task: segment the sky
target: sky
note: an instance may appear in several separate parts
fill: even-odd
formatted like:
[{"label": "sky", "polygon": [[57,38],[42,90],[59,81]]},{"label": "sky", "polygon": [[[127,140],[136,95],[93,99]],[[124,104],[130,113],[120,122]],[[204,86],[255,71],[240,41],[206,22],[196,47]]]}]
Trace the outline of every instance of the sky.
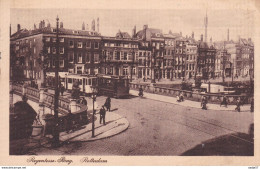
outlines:
[{"label": "sky", "polygon": [[[200,35],[205,33],[204,18],[206,15],[206,9],[95,9],[53,9],[49,8],[41,9],[17,9],[13,8],[11,11],[11,22],[12,34],[17,30],[17,23],[21,24],[21,28],[32,29],[34,24],[38,27],[41,20],[49,22],[51,26],[55,26],[57,14],[63,23],[64,28],[75,29],[81,29],[83,21],[90,29],[92,20],[99,18],[100,31],[103,36],[115,36],[119,29],[123,32],[128,32],[131,36],[133,27],[136,25],[138,31],[142,29],[143,25],[147,24],[149,28],[156,28],[161,29],[163,33],[167,33],[171,30],[177,33],[182,32],[182,36],[191,36],[193,30],[196,38],[194,39],[200,39]],[[254,20],[255,12],[251,10],[225,9],[207,9],[208,21],[208,42],[211,36],[214,41],[227,40],[227,31],[229,28],[230,39],[237,40],[239,36],[242,38],[247,38],[251,37],[253,39],[255,29],[254,26]]]}]

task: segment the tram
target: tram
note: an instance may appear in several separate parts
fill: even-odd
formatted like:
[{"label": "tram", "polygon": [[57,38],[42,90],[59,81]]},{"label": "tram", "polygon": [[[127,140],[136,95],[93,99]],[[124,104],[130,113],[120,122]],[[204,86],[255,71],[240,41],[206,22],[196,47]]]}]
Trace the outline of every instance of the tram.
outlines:
[{"label": "tram", "polygon": [[[123,76],[112,76],[99,74],[94,76],[90,75],[87,75],[71,74],[63,72],[59,72],[59,79],[60,83],[64,86],[66,90],[72,90],[73,85],[76,81],[78,83],[80,90],[80,92],[85,94],[87,95],[92,94],[94,89],[96,89],[98,95],[106,95],[112,97],[118,98],[125,97],[129,96],[129,79]],[[47,73],[47,77],[46,79],[47,83],[47,87],[54,88],[55,82],[55,75],[52,71],[51,73]]]},{"label": "tram", "polygon": [[125,97],[129,96],[129,79],[123,76],[112,76],[99,74],[98,76],[97,74],[98,82],[98,94],[101,95],[109,95],[107,96],[118,98]]}]

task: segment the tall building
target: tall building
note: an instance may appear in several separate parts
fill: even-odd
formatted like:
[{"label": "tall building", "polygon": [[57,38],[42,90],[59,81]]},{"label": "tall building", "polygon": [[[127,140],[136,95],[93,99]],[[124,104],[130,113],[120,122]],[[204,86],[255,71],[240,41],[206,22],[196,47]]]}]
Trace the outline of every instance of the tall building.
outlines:
[{"label": "tall building", "polygon": [[113,75],[126,76],[130,78],[136,79],[137,65],[138,46],[138,42],[137,40],[126,37],[104,37],[106,36],[102,37],[102,57],[100,65],[102,74]]},{"label": "tall building", "polygon": [[216,49],[212,46],[208,46],[208,44],[207,43],[203,41],[203,35],[201,35],[201,39],[198,44],[198,52],[197,67],[196,76],[200,76],[204,79],[214,78],[215,76],[215,72],[214,74],[215,68],[215,63]]},{"label": "tall building", "polygon": [[[58,51],[56,51],[56,35],[57,29],[53,27],[45,27],[42,21],[40,24],[40,28],[35,30],[31,30],[21,29],[19,24],[17,32],[12,35],[10,40],[12,45],[10,46],[12,63],[16,64],[12,66],[17,69],[19,68],[23,69],[22,74],[27,78],[35,80],[39,80],[42,76],[42,68],[43,64],[40,63],[44,62],[47,66],[46,71],[54,71],[55,65],[55,58],[58,54],[60,57],[59,63],[61,72],[67,72],[80,74],[84,73],[89,74],[93,74],[98,73],[100,69],[99,65],[101,53],[101,35],[94,31],[76,30],[61,28],[59,28],[59,44]],[[20,73],[22,72],[16,71]]]},{"label": "tall building", "polygon": [[146,51],[150,51],[151,53],[152,60],[151,61],[151,67],[152,79],[158,79],[158,80],[162,78],[164,70],[163,66],[164,50],[164,43],[165,45],[163,34],[161,29],[148,28],[148,25],[144,25],[143,30],[138,31],[136,34],[137,39],[140,41],[140,48],[145,48]]}]

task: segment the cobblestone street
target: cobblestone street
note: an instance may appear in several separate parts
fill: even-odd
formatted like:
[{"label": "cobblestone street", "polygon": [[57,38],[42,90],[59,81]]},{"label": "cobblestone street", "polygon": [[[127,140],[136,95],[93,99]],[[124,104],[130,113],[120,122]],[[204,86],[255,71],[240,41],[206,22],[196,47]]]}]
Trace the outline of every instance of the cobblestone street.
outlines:
[{"label": "cobblestone street", "polygon": [[[42,147],[34,151],[33,153],[41,155],[55,154],[60,155],[134,155],[188,155],[184,153],[199,145],[206,148],[208,143],[212,149],[217,149],[219,155],[225,154],[225,151],[239,155],[241,155],[234,146],[235,151],[231,150],[226,151],[225,144],[228,145],[230,141],[232,141],[234,145],[239,142],[244,145],[247,150],[253,147],[253,142],[252,140],[241,137],[241,133],[248,135],[250,124],[253,124],[253,113],[245,111],[240,112],[230,111],[204,110],[163,102],[133,96],[128,99],[112,99],[112,108],[111,110],[126,118],[130,124],[129,128],[124,132],[112,137],[91,142],[76,142],[65,145],[57,149],[51,149]],[[221,142],[216,145],[212,145],[212,142],[217,141],[220,136],[227,136],[233,140],[230,140],[219,138]],[[98,104],[101,106],[105,101],[105,97],[102,96],[97,98]],[[88,108],[92,107],[90,98],[88,100]],[[209,155],[216,155],[209,152]],[[217,147],[222,146],[222,150]],[[232,146],[227,146],[231,149],[232,149]],[[109,116],[109,112],[107,112],[107,116]]]}]

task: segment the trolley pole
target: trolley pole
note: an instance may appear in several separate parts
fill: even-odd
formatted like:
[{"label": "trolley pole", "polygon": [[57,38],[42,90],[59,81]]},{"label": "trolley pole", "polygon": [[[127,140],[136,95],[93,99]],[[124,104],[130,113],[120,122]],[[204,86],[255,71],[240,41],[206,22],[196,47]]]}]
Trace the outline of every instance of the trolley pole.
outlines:
[{"label": "trolley pole", "polygon": [[54,128],[53,141],[52,146],[54,147],[58,147],[59,145],[59,132],[58,115],[58,108],[59,90],[59,52],[59,42],[58,35],[59,19],[57,15],[56,22],[57,25],[56,30],[56,51],[55,68],[55,87],[54,104]]}]

